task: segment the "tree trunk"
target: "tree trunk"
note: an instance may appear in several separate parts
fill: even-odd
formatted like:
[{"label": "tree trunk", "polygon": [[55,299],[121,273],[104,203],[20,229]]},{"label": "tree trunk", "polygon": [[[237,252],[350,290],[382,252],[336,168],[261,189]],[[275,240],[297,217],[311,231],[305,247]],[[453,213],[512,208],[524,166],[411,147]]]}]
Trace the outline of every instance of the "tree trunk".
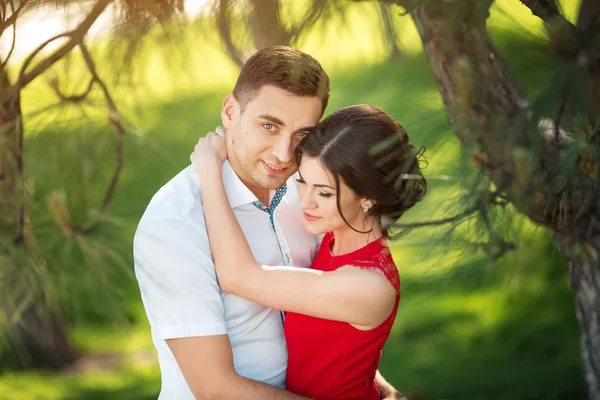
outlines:
[{"label": "tree trunk", "polygon": [[36,299],[34,304],[30,304],[24,312],[18,316],[17,322],[10,327],[8,333],[11,344],[19,355],[21,360],[19,364],[24,367],[46,368],[56,370],[62,369],[69,366],[79,358],[79,354],[71,344],[63,322],[54,308],[46,304],[40,299]]},{"label": "tree trunk", "polygon": [[[56,308],[46,300],[41,268],[42,264],[35,261],[34,250],[26,228],[25,206],[27,198],[24,182],[23,157],[23,131],[19,92],[15,91],[5,102],[0,104],[0,267],[1,311],[8,322],[8,332],[11,343],[21,352],[27,353],[30,365],[57,368],[63,367],[71,363],[77,358],[77,354],[71,345]],[[0,67],[0,93],[10,93],[11,87],[7,71]]]},{"label": "tree trunk", "polygon": [[[504,192],[515,207],[535,222],[551,228],[569,264],[571,279],[581,331],[581,357],[590,400],[600,400],[600,229],[595,216],[597,201],[594,187],[581,184],[577,187],[564,189],[569,202],[549,200],[558,186],[555,174],[547,167],[555,164],[547,161],[552,155],[552,144],[539,140],[540,133],[534,120],[529,124],[516,124],[523,121],[519,91],[493,52],[485,26],[492,0],[474,2],[465,0],[449,2],[421,2],[410,11],[421,38],[431,69],[437,83],[453,128],[463,147],[471,156],[472,161],[485,172],[498,189]],[[517,148],[535,155],[544,161],[532,166],[529,174],[515,167],[514,153]],[[578,219],[578,215],[593,216]]]},{"label": "tree trunk", "polygon": [[596,24],[600,24],[600,22],[598,19],[600,16],[600,3],[596,0],[582,0],[578,16],[577,23],[577,27],[583,30],[589,29],[592,23]]},{"label": "tree trunk", "polygon": [[251,0],[252,9],[252,13],[249,19],[249,27],[252,32],[256,51],[273,45],[289,45],[289,36],[285,28],[282,24],[279,7],[280,7],[279,0]]},{"label": "tree trunk", "polygon": [[[23,285],[23,274],[31,274],[30,271],[21,272],[23,268],[40,268],[29,258],[30,262],[21,263],[13,268],[3,290],[2,299],[2,312],[6,314],[8,321],[14,320],[8,327],[8,334],[10,342],[20,359],[19,363],[13,367],[61,369],[70,365],[80,357],[71,344],[65,327],[56,308],[48,299],[43,292],[42,279],[29,280],[28,283],[34,283],[29,287]],[[29,290],[34,292],[34,297],[28,300]],[[10,284],[15,285],[11,288],[5,289]],[[26,289],[28,293],[24,293]]]},{"label": "tree trunk", "polygon": [[[577,27],[582,30],[585,31],[598,33],[600,29],[600,2],[597,0],[582,0],[579,11],[577,22]],[[599,122],[600,104],[600,71],[594,70],[589,85],[589,93],[585,95],[589,97],[587,113],[591,124],[595,125]]]},{"label": "tree trunk", "polygon": [[600,234],[582,245],[569,243],[558,235],[556,235],[559,248],[567,260],[570,273],[571,286],[574,293],[576,310],[581,332],[581,352],[582,362],[585,378],[588,388],[590,400],[600,400]]},{"label": "tree trunk", "polygon": [[225,47],[225,49],[231,60],[241,69],[245,62],[245,58],[241,50],[233,43],[232,30],[233,26],[231,18],[232,18],[231,14],[232,2],[229,0],[218,0],[216,3],[216,24],[219,35]]}]

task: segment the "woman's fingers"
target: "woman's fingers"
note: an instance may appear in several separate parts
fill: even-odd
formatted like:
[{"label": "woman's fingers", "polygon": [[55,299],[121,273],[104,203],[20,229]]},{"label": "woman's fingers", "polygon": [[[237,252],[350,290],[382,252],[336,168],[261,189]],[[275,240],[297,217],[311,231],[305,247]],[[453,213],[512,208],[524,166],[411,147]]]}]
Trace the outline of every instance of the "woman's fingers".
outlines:
[{"label": "woman's fingers", "polygon": [[219,126],[215,128],[215,134],[222,139],[225,140],[226,136],[226,130],[223,128]]}]

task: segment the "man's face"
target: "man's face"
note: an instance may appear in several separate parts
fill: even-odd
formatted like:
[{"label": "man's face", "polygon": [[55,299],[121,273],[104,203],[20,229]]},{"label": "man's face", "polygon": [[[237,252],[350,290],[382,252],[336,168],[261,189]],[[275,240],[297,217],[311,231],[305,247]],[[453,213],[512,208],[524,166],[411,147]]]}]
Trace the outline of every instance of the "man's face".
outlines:
[{"label": "man's face", "polygon": [[259,91],[247,104],[243,112],[234,96],[230,95],[225,100],[223,106],[223,121],[228,130],[228,140],[227,145],[230,162],[244,183],[252,190],[267,189],[271,190],[283,186],[289,177],[296,172],[298,167],[295,155],[295,149],[313,126],[317,123],[322,113],[322,100],[317,97],[298,96],[271,85],[265,85]]}]

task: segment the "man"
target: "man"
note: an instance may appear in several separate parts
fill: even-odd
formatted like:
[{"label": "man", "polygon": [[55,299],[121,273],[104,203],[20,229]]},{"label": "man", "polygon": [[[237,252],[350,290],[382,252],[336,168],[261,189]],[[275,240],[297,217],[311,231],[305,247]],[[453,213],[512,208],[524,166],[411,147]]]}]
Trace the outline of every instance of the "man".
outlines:
[{"label": "man", "polygon": [[[134,238],[135,269],[158,354],[162,378],[161,399],[258,399],[300,399],[304,398],[284,390],[286,374],[287,353],[283,329],[283,316],[280,312],[221,291],[217,282],[205,225],[199,187],[194,169],[190,165],[156,193],[140,222]],[[329,98],[329,79],[318,62],[305,53],[284,46],[275,46],[259,51],[250,58],[241,71],[232,94],[223,99],[221,114],[223,124],[229,132],[227,146],[230,160],[223,165],[223,179],[229,201],[241,225],[257,260],[264,265],[289,265],[309,267],[320,241],[303,228],[303,216],[292,175],[297,171],[294,149],[322,116]],[[378,383],[385,395],[395,396],[395,390],[378,375]]]}]

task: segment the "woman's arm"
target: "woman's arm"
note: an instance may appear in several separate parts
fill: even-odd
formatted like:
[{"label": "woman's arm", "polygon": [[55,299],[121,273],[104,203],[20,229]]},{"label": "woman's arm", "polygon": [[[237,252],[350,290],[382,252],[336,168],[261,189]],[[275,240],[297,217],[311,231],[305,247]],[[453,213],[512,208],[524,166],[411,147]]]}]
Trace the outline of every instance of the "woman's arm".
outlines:
[{"label": "woman's arm", "polygon": [[[229,204],[222,181],[221,170],[221,160],[216,159],[212,161],[203,157],[201,166],[198,170],[198,176],[201,183],[201,195],[211,250],[221,289],[272,308],[295,312],[316,317],[371,327],[377,326],[387,318],[395,305],[396,291],[381,272],[347,266],[332,272],[325,272],[302,268],[262,266],[255,260],[239,224]],[[203,147],[201,141],[196,147],[196,151],[211,151],[216,145],[210,141],[221,140],[211,135]]]}]

